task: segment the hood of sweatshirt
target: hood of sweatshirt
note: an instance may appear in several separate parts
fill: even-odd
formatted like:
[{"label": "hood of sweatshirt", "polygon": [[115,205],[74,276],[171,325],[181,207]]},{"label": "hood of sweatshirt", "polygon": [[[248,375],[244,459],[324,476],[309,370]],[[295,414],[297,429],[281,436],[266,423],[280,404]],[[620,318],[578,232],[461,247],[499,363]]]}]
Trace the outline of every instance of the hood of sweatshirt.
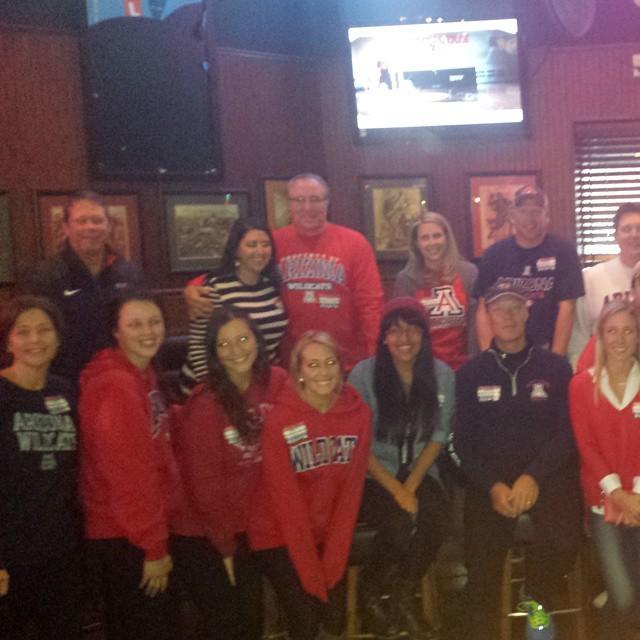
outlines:
[{"label": "hood of sweatshirt", "polygon": [[131,363],[120,349],[114,347],[99,351],[83,370],[80,377],[80,381],[81,389],[92,383],[96,378],[101,377],[107,373],[116,374],[120,376],[130,376],[146,387],[153,378],[153,369],[151,365],[144,370],[141,370]]},{"label": "hood of sweatshirt", "polygon": [[[320,412],[301,398],[294,382],[290,378],[287,383],[283,386],[274,403],[278,406],[285,407],[287,410],[299,415],[301,419],[307,414],[316,415]],[[361,411],[363,402],[359,394],[354,387],[344,381],[340,394],[326,414],[348,414],[354,411]]]}]

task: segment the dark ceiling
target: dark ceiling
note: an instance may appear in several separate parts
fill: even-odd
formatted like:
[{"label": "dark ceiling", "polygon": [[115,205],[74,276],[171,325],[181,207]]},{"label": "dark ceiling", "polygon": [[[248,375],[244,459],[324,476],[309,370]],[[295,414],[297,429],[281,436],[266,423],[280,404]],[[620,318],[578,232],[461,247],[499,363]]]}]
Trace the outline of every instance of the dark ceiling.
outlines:
[{"label": "dark ceiling", "polygon": [[[428,16],[441,16],[447,19],[501,17],[515,12],[521,19],[526,45],[533,46],[623,42],[640,42],[640,10],[632,0],[597,0],[598,7],[595,22],[591,30],[582,39],[575,39],[564,34],[549,17],[543,0],[206,0],[213,16],[217,42],[223,46],[279,52],[306,53],[332,49],[341,38],[341,21],[375,24],[396,22],[401,15],[413,22]],[[73,30],[82,30],[85,20],[85,0],[0,0],[0,22]]]}]

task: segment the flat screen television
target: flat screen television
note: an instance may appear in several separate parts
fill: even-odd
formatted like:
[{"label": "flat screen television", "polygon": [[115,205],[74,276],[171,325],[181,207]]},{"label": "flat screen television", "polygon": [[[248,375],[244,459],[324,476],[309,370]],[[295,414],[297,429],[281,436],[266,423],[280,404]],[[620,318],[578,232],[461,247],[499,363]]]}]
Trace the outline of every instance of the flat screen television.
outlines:
[{"label": "flat screen television", "polygon": [[378,133],[440,128],[472,129],[482,125],[521,125],[524,120],[520,57],[518,53],[518,21],[514,18],[503,19],[356,27],[348,28],[350,45],[358,134],[362,138]]}]

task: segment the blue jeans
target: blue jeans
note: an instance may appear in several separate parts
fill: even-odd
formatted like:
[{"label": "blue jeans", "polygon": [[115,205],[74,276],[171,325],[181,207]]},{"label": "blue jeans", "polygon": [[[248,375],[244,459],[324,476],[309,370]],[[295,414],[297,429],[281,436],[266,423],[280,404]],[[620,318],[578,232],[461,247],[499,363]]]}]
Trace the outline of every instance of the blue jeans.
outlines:
[{"label": "blue jeans", "polygon": [[629,527],[622,525],[617,526],[604,521],[604,516],[590,512],[590,524],[602,572],[610,599],[616,611],[622,615],[627,615],[632,609],[640,593],[640,527]]}]

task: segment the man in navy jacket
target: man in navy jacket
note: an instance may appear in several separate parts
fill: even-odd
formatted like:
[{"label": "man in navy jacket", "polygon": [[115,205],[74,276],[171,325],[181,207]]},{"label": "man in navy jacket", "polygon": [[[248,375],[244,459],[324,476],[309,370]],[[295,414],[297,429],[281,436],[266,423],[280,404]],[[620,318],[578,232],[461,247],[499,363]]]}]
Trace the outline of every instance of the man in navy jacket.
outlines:
[{"label": "man in navy jacket", "polygon": [[468,482],[465,515],[466,552],[469,574],[468,590],[471,608],[474,640],[498,638],[497,615],[502,567],[519,518],[528,513],[534,527],[534,541],[527,549],[525,594],[550,609],[556,608],[558,592],[563,592],[563,577],[573,567],[580,539],[580,519],[581,505],[577,456],[568,412],[567,391],[572,372],[566,359],[529,343],[525,333],[528,311],[526,295],[511,284],[505,283],[488,289],[485,298],[487,315],[494,337],[491,347],[459,369],[456,380],[457,407],[455,447]]}]

